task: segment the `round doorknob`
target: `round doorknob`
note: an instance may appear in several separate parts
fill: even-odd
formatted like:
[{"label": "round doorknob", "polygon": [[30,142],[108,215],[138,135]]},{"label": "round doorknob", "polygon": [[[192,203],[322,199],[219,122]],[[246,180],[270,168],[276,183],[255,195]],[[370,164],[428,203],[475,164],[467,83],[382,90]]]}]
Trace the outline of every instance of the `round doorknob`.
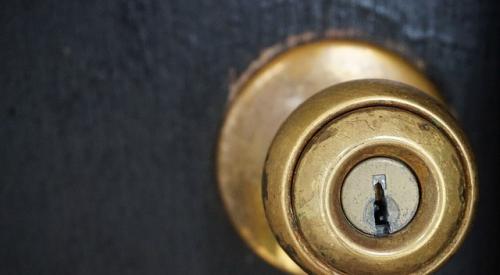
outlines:
[{"label": "round doorknob", "polygon": [[473,157],[463,133],[435,87],[418,68],[396,54],[371,44],[342,40],[327,40],[275,48],[267,52],[232,86],[231,99],[222,127],[217,148],[217,175],[221,196],[231,220],[243,240],[264,260],[289,273],[341,274],[386,273],[422,273],[434,271],[457,250],[464,238],[472,220],[478,191]]},{"label": "round doorknob", "polygon": [[304,270],[317,274],[346,273],[352,274],[373,273],[419,273],[433,271],[454,252],[463,239],[472,218],[476,194],[475,172],[469,147],[454,119],[439,102],[410,86],[388,80],[358,80],[332,86],[309,99],[290,115],[278,132],[269,150],[263,177],[263,198],[267,219],[278,241],[285,250]]}]

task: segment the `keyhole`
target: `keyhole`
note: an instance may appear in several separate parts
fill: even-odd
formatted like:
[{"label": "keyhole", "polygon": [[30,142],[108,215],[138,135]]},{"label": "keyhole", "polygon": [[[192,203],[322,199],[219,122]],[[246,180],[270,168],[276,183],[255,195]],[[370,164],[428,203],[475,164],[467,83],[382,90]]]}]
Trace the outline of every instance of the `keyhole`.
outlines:
[{"label": "keyhole", "polygon": [[412,170],[402,162],[396,160],[383,157],[376,157],[362,161],[351,170],[344,181],[341,193],[342,206],[344,213],[351,224],[357,229],[374,237],[382,237],[397,232],[410,223],[416,213],[419,203],[419,187],[418,182]]},{"label": "keyhole", "polygon": [[373,204],[374,214],[374,218],[376,230],[375,236],[387,236],[390,232],[390,225],[388,219],[387,203],[384,191],[386,184],[385,179],[385,175],[374,175],[373,178],[373,182],[375,195],[375,199]]}]

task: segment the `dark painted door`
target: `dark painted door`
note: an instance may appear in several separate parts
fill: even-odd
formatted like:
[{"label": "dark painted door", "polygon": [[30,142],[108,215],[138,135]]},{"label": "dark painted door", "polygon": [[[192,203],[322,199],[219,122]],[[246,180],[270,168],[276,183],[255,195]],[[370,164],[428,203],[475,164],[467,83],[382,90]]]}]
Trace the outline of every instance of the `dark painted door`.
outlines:
[{"label": "dark painted door", "polygon": [[500,101],[499,10],[495,1],[378,1],[366,0],[344,1],[269,0],[247,1],[170,0],[102,1],[3,1],[0,7],[0,274],[279,274],[275,270],[256,257],[237,236],[226,217],[217,192],[214,176],[214,148],[228,93],[228,85],[266,48],[284,41],[290,36],[311,32],[321,37],[327,33],[375,42],[411,58],[420,58],[462,122],[476,153],[481,185],[481,197],[474,228],[459,253],[441,270],[441,274],[485,274],[500,270],[495,256],[498,245],[497,211]]}]

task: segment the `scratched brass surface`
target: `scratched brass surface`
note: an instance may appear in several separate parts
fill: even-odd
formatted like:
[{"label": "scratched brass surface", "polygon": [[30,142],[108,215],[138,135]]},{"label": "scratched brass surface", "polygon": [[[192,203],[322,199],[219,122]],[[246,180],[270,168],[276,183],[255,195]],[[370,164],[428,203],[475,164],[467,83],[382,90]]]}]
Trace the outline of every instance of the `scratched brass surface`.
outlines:
[{"label": "scratched brass surface", "polygon": [[[270,148],[265,170],[263,193],[266,215],[273,232],[288,254],[306,270],[315,274],[347,273],[352,274],[393,274],[428,273],[437,269],[457,250],[464,238],[472,220],[477,196],[476,172],[471,151],[462,132],[454,119],[438,101],[407,85],[387,80],[358,80],[332,86],[312,97],[291,114],[278,132]],[[414,218],[407,226],[397,232],[381,237],[365,234],[353,227],[346,218],[342,208],[340,194],[345,177],[354,166],[364,160],[373,157],[388,157],[402,161],[414,171],[420,185],[420,202]]]},{"label": "scratched brass surface", "polygon": [[376,46],[360,42],[339,40],[326,40],[297,46],[276,55],[264,54],[257,63],[258,67],[253,66],[242,78],[233,90],[220,134],[217,151],[216,170],[220,193],[230,218],[236,229],[245,242],[261,257],[276,267],[291,273],[302,273],[301,269],[293,262],[277,243],[265,218],[261,193],[261,181],[265,158],[270,144],[279,127],[297,106],[319,91],[331,85],[350,80],[368,78],[384,78],[408,83],[426,92],[437,99],[441,98],[432,83],[417,68],[399,56]]}]

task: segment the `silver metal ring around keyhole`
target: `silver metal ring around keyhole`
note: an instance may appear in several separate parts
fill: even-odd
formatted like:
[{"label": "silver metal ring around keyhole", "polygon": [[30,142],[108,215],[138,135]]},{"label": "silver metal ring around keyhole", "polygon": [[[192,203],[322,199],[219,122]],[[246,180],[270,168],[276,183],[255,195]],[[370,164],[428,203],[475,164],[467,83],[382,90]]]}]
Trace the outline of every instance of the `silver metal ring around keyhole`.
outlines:
[{"label": "silver metal ring around keyhole", "polygon": [[[347,176],[343,184],[341,197],[343,210],[350,223],[359,230],[367,234],[378,236],[382,236],[394,233],[400,230],[410,222],[416,213],[419,203],[419,190],[418,181],[413,172],[406,164],[401,161],[395,159],[384,157],[374,157],[362,161],[353,168]],[[377,181],[380,181],[383,191],[386,210],[386,217],[388,224],[388,228],[386,233],[381,232],[377,227],[374,216],[376,205],[374,186]]]}]

